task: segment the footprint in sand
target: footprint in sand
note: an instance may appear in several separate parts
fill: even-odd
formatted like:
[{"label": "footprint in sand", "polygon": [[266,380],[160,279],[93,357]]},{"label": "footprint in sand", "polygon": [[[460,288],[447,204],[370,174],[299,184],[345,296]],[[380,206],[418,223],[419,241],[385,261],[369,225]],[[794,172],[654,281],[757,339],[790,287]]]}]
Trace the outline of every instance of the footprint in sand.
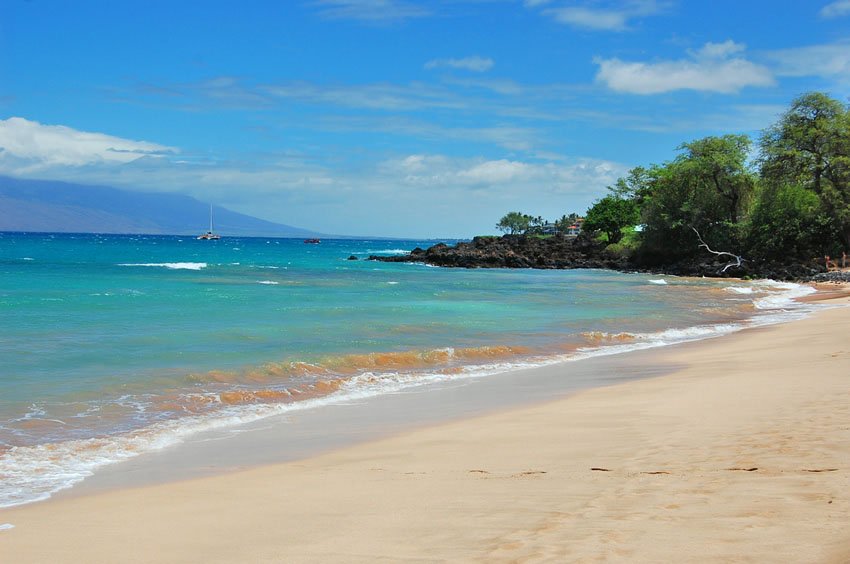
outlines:
[{"label": "footprint in sand", "polygon": [[546,471],[530,470],[529,471],[525,471],[515,474],[512,475],[512,477],[524,477],[538,475],[546,474],[547,472]]},{"label": "footprint in sand", "polygon": [[[534,476],[542,475],[547,473],[546,471],[536,470],[529,470],[517,473],[508,476],[511,478],[518,478]],[[483,476],[489,476],[491,472],[481,469],[472,469],[467,472],[473,474],[479,474]]]}]

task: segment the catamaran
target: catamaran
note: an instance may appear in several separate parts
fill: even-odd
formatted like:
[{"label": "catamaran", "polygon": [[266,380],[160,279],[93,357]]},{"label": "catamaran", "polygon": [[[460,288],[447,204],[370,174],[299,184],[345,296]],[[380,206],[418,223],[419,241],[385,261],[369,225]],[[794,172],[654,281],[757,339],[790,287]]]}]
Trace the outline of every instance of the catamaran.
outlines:
[{"label": "catamaran", "polygon": [[210,204],[210,210],[209,229],[206,233],[202,234],[197,237],[198,240],[216,240],[221,239],[219,235],[214,233],[213,228],[213,211],[212,204]]}]

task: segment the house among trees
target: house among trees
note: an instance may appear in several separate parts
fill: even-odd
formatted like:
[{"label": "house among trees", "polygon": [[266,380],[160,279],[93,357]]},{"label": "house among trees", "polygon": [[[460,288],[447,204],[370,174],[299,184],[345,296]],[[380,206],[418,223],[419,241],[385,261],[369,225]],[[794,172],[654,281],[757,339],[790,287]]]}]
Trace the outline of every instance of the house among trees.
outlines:
[{"label": "house among trees", "polygon": [[542,224],[540,233],[544,235],[553,235],[558,232],[558,228],[556,223],[551,222],[547,221]]},{"label": "house among trees", "polygon": [[559,233],[567,236],[576,237],[582,232],[582,225],[585,219],[574,213],[563,216],[555,222],[546,221],[540,216],[533,216],[519,212],[511,212],[503,216],[495,228],[510,234],[543,235],[551,236]]},{"label": "house among trees", "polygon": [[578,217],[580,218],[576,218],[574,222],[563,229],[563,233],[567,236],[576,237],[581,234],[582,230],[582,226],[584,222],[584,218]]}]

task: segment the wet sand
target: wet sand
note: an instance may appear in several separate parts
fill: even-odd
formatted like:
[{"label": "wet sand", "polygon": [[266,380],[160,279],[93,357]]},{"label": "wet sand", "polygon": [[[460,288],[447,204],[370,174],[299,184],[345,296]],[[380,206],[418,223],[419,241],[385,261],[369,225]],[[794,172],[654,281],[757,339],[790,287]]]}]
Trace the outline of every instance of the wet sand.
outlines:
[{"label": "wet sand", "polygon": [[[843,307],[820,312],[809,319],[641,354],[655,366],[680,367],[665,375],[587,390],[556,400],[430,426],[287,463],[267,465],[206,477],[59,497],[43,503],[0,510],[0,523],[15,526],[0,532],[0,562],[372,562],[376,561],[731,562],[846,562],[850,557],[850,318],[850,309]],[[570,364],[541,368],[555,375]],[[849,299],[837,295],[833,301],[846,305]]]}]

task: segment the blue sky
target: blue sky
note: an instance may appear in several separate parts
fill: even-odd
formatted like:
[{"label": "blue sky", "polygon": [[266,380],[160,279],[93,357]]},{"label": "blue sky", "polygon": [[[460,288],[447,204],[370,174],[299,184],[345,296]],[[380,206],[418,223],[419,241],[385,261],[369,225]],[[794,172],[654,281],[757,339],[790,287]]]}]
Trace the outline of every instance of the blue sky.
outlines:
[{"label": "blue sky", "polygon": [[673,159],[680,143],[708,135],[743,132],[756,137],[801,93],[819,89],[845,102],[850,94],[850,0],[801,1],[565,0],[289,0],[284,2],[0,0],[0,174],[182,193],[261,218],[329,233],[413,237],[463,237],[493,232],[496,221],[507,211],[517,210],[553,219],[571,211],[582,212],[632,166]]}]

